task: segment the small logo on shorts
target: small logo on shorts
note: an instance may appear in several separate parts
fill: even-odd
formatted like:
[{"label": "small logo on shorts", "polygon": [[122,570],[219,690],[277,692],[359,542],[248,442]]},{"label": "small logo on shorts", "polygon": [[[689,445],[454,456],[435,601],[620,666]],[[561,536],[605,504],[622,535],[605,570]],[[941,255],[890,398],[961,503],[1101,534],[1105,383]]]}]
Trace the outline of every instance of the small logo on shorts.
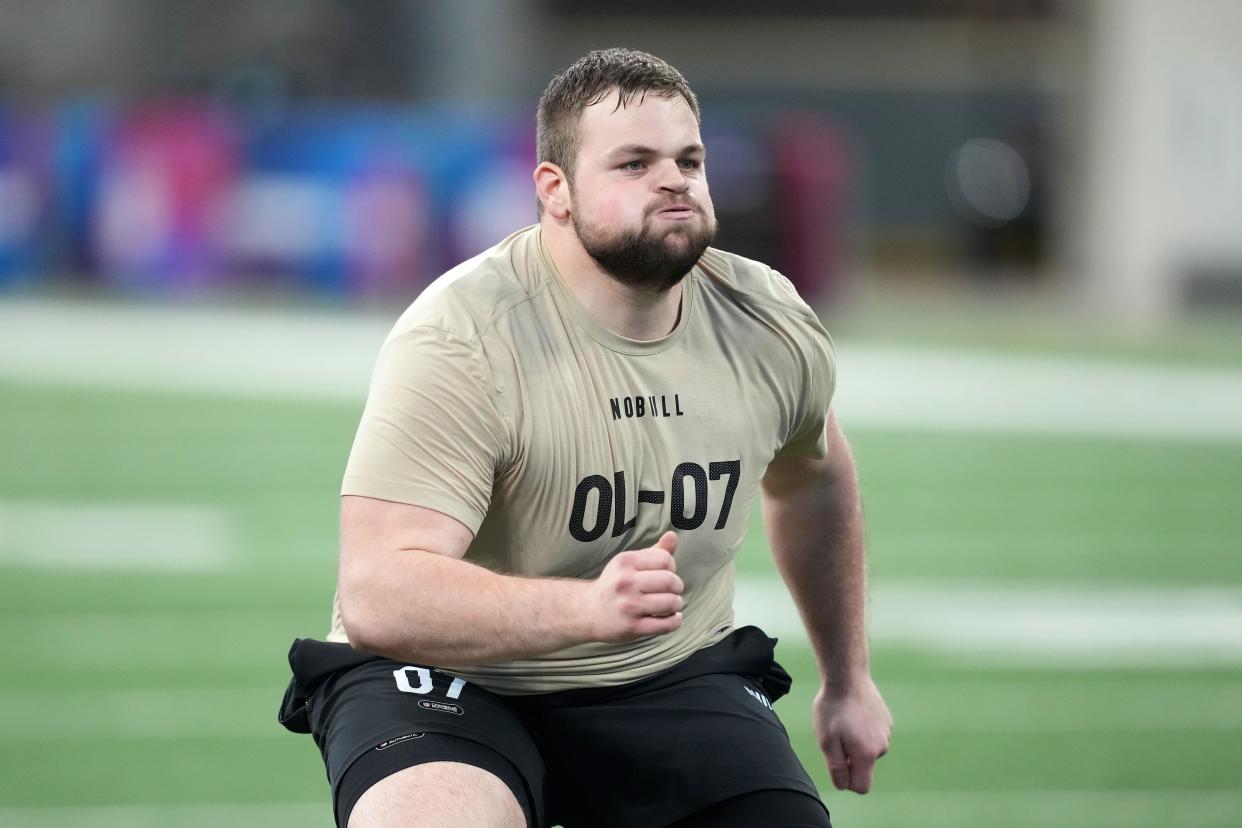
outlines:
[{"label": "small logo on shorts", "polygon": [[426,734],[423,732],[418,732],[404,735],[382,742],[374,748],[376,751],[381,751],[396,744],[410,740],[421,738]]},{"label": "small logo on shorts", "polygon": [[747,686],[744,688],[748,694],[769,710],[773,709],[772,705],[766,696],[758,692]]},{"label": "small logo on shorts", "polygon": [[426,700],[419,700],[418,705],[423,709],[449,713],[460,716],[464,714],[463,708],[458,705]]}]

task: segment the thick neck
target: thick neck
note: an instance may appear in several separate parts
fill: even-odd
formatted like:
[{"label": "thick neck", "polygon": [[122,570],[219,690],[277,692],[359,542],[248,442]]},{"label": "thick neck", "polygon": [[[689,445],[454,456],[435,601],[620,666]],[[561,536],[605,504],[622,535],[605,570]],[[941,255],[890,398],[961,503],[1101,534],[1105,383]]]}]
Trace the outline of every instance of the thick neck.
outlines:
[{"label": "thick neck", "polygon": [[595,322],[616,334],[629,340],[650,341],[661,339],[673,331],[678,322],[683,292],[681,283],[666,291],[659,293],[633,288],[619,282],[604,270],[585,250],[569,223],[549,220],[546,213],[541,223],[544,242],[555,267],[574,296]]}]

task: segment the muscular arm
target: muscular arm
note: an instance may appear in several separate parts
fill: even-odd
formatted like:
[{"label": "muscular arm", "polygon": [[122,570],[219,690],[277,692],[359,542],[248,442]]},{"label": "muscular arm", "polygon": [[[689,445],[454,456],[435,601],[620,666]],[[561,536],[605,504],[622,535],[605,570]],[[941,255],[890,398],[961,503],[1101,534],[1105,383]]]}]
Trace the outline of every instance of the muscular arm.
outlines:
[{"label": "muscular arm", "polygon": [[844,688],[869,670],[865,625],[865,565],[863,519],[853,459],[834,415],[830,413],[827,426],[827,457],[820,459],[797,457],[772,462],[762,482],[764,524],[776,564],[791,593],[806,625],[825,685]]},{"label": "muscular arm", "polygon": [[357,649],[428,665],[470,665],[543,654],[587,641],[623,641],[670,632],[681,625],[681,585],[673,560],[676,536],[669,532],[653,547],[618,554],[596,580],[524,578],[497,574],[462,559],[473,537],[469,529],[456,520],[432,509],[363,497],[342,497],[339,588],[343,623],[351,644]]},{"label": "muscular arm", "polygon": [[887,750],[892,720],[871,679],[865,627],[866,576],[862,509],[852,455],[832,411],[826,423],[827,455],[821,459],[793,457],[772,462],[762,482],[764,522],[776,564],[799,609],[819,665],[822,686],[815,703],[814,725],[836,786],[864,793],[869,789],[873,762]]}]

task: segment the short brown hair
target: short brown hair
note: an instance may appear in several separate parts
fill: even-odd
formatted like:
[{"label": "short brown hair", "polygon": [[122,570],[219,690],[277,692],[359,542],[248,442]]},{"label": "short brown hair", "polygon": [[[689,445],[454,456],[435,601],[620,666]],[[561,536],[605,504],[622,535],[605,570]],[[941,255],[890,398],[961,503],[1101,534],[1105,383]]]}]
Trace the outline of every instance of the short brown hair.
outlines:
[{"label": "short brown hair", "polygon": [[649,53],[625,48],[609,48],[588,53],[550,81],[539,101],[537,119],[537,163],[549,162],[558,166],[572,179],[579,144],[579,118],[586,107],[601,101],[615,89],[619,92],[618,107],[625,106],[637,97],[641,99],[648,91],[669,99],[679,95],[687,102],[700,124],[701,118],[697,97],[682,74],[667,62]]}]

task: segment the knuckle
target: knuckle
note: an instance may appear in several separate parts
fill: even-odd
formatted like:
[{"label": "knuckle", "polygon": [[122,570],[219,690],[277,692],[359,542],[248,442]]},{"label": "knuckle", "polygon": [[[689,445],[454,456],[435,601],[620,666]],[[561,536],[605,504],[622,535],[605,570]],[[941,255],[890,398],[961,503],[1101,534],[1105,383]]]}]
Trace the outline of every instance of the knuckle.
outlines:
[{"label": "knuckle", "polygon": [[671,584],[667,573],[663,571],[652,572],[649,584],[653,591],[664,592],[669,592]]}]

